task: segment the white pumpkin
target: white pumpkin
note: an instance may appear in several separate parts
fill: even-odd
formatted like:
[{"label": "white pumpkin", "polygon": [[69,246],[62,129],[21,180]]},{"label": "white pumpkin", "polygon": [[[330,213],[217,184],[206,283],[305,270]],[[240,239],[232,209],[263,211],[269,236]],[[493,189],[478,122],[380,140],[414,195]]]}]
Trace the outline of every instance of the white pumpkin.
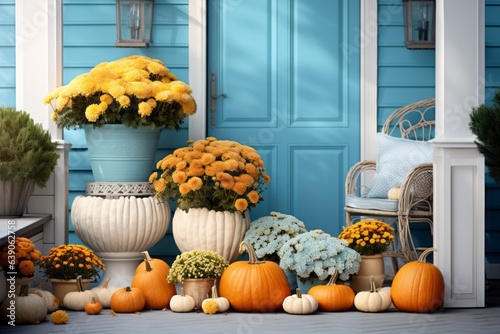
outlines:
[{"label": "white pumpkin", "polygon": [[170,300],[170,309],[174,312],[182,313],[186,312],[190,312],[194,310],[196,302],[195,301],[193,297],[188,295],[185,295],[183,290],[181,287],[181,294],[172,296]]},{"label": "white pumpkin", "polygon": [[363,312],[382,312],[387,310],[391,305],[392,301],[389,293],[385,291],[377,291],[374,280],[373,276],[370,276],[370,291],[362,291],[357,293],[354,300],[354,304],[357,309]]},{"label": "white pumpkin", "polygon": [[90,303],[94,297],[97,301],[98,299],[96,293],[90,290],[84,290],[82,286],[82,282],[81,281],[82,277],[78,275],[77,280],[78,291],[70,292],[64,297],[63,304],[68,310],[83,311],[85,308],[85,306],[89,301]]},{"label": "white pumpkin", "polygon": [[388,199],[393,200],[398,200],[400,196],[400,191],[401,191],[399,187],[397,187],[389,189],[387,196],[388,196]]},{"label": "white pumpkin", "polygon": [[215,284],[212,288],[212,297],[204,300],[203,299],[202,306],[203,309],[203,305],[206,301],[211,300],[215,301],[217,305],[217,311],[221,313],[225,312],[229,309],[230,305],[230,304],[227,298],[218,296],[216,285]]},{"label": "white pumpkin", "polygon": [[0,306],[1,318],[3,322],[16,325],[21,324],[38,323],[44,320],[47,314],[47,306],[43,298],[36,294],[28,294],[29,288],[26,284],[21,286],[20,294],[12,298],[8,298],[4,299]]},{"label": "white pumpkin", "polygon": [[112,294],[120,288],[121,287],[113,286],[108,286],[109,283],[112,277],[108,277],[103,283],[102,285],[95,287],[91,289],[96,295],[97,296],[97,300],[102,304],[103,308],[110,308],[110,301]]},{"label": "white pumpkin", "polygon": [[39,285],[38,287],[33,288],[29,288],[29,293],[33,293],[38,295],[43,298],[47,306],[47,311],[50,313],[58,309],[60,305],[60,302],[57,297],[49,291],[45,290],[45,286],[46,280],[43,280]]},{"label": "white pumpkin", "polygon": [[315,312],[318,307],[318,303],[315,297],[307,294],[301,294],[300,288],[296,288],[296,294],[294,294],[285,298],[282,305],[286,313],[293,314],[311,314]]}]

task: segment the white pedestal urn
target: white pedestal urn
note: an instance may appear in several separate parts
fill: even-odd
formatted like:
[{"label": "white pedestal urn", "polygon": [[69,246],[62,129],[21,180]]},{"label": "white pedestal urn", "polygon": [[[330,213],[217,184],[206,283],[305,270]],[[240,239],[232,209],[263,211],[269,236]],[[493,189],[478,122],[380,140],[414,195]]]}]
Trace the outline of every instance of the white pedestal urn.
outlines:
[{"label": "white pedestal urn", "polygon": [[[137,266],[143,258],[142,253],[158,243],[164,236],[169,226],[171,215],[168,203],[151,196],[142,197],[130,195],[137,192],[122,191],[119,184],[104,184],[111,188],[102,190],[103,187],[96,187],[100,189],[92,192],[103,194],[114,192],[116,195],[106,197],[96,196],[77,196],[74,200],[72,205],[71,216],[74,229],[77,236],[99,256],[106,266],[106,270],[102,279],[111,277],[114,286],[127,286],[131,284]],[[142,191],[137,195],[145,195]]]},{"label": "white pedestal urn", "polygon": [[174,214],[172,224],[172,230],[175,242],[181,252],[190,251],[196,249],[202,249],[215,251],[231,263],[235,261],[239,255],[239,246],[245,235],[250,223],[250,217],[248,211],[243,214],[239,212],[219,211],[209,210],[205,208],[192,208],[187,212],[181,209],[177,208]]}]

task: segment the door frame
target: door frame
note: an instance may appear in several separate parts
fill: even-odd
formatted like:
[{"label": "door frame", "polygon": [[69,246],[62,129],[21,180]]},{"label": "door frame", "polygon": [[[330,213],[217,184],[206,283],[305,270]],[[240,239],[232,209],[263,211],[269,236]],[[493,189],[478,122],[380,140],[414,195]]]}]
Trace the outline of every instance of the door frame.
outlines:
[{"label": "door frame", "polygon": [[[378,85],[377,70],[378,60],[377,56],[378,34],[378,7],[377,0],[360,0],[361,13],[360,20],[361,24],[359,45],[351,50],[359,51],[360,57],[360,146],[360,160],[367,159],[375,159],[377,152],[376,138],[377,128],[377,105]],[[193,95],[198,105],[197,112],[189,118],[189,139],[194,140],[206,138],[207,105],[207,0],[188,0],[189,26],[189,83],[193,91]]]}]

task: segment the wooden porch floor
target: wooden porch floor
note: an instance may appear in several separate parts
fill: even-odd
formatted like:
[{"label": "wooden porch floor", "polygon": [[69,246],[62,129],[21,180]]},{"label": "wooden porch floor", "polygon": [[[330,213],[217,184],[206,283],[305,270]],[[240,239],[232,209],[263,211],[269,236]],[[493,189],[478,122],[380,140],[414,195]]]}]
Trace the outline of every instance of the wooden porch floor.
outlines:
[{"label": "wooden porch floor", "polygon": [[89,316],[82,312],[69,312],[70,322],[65,325],[54,325],[49,320],[37,325],[22,325],[14,327],[0,325],[0,333],[70,333],[74,334],[81,333],[197,333],[201,334],[216,333],[236,333],[240,334],[261,333],[295,333],[299,332],[310,333],[432,333],[500,333],[500,281],[490,281],[490,286],[486,294],[486,307],[482,308],[458,309],[454,308],[431,314],[418,314],[401,312],[394,309],[381,313],[363,313],[355,310],[346,312],[328,313],[321,312],[306,316],[291,315],[284,313],[242,313],[230,312],[226,314],[207,315],[202,313],[175,313],[171,311],[147,311],[140,314],[119,314],[115,316],[110,315],[109,310],[104,310],[99,316]]}]

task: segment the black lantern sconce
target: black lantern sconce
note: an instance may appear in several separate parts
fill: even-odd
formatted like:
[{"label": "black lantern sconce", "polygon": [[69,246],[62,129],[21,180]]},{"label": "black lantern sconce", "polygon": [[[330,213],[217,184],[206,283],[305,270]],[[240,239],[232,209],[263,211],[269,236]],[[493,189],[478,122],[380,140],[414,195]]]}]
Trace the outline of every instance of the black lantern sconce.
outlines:
[{"label": "black lantern sconce", "polygon": [[117,30],[117,40],[115,44],[118,47],[147,47],[151,41],[153,14],[153,0],[117,0],[116,6],[117,20],[116,26]]},{"label": "black lantern sconce", "polygon": [[430,49],[435,48],[435,38],[436,8],[436,4],[435,0],[403,0],[404,25],[405,39],[405,44],[408,49]]}]

